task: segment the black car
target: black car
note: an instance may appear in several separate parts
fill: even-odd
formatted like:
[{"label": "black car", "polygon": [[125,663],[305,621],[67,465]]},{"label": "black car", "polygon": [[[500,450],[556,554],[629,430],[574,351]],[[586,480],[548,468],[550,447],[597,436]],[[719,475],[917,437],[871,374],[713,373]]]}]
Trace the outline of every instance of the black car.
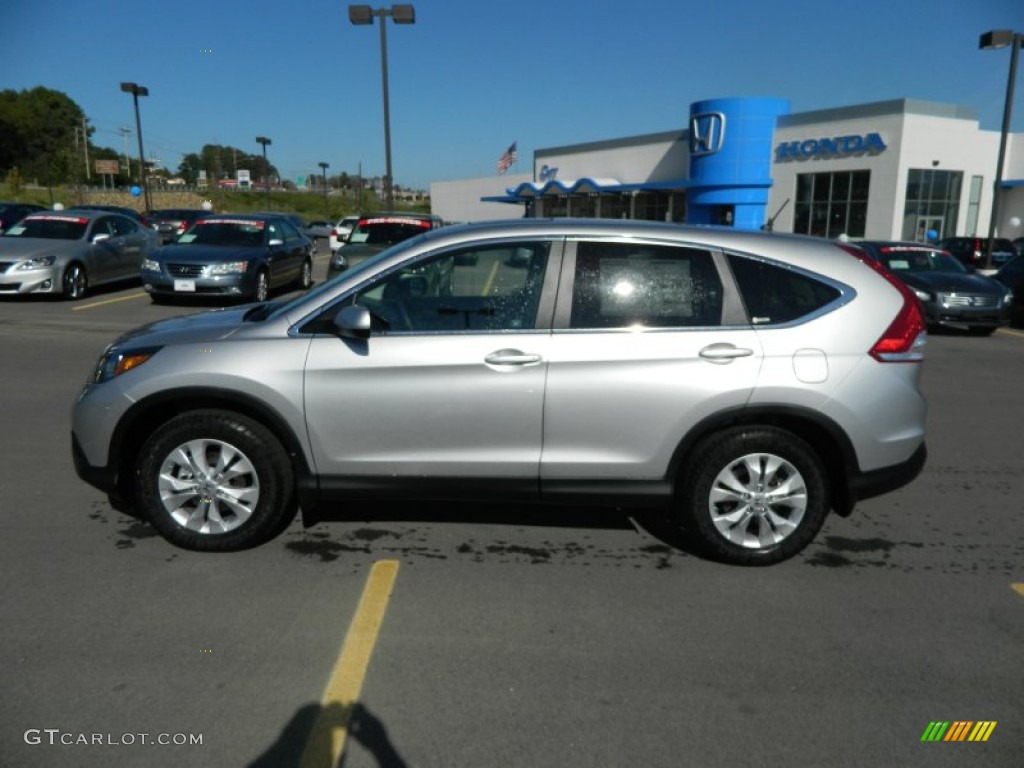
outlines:
[{"label": "black car", "polygon": [[43,206],[35,204],[12,202],[0,202],[0,233],[1,233],[31,213],[46,210]]},{"label": "black car", "polygon": [[304,289],[312,285],[313,243],[287,219],[279,215],[211,214],[199,219],[173,243],[162,247],[143,262],[141,270],[143,286],[155,303],[181,298],[202,296],[247,299],[265,301],[271,289],[294,284]]},{"label": "black car", "polygon": [[922,243],[890,241],[859,241],[858,245],[872,257],[881,262],[913,290],[922,303],[929,326],[944,326],[965,329],[972,334],[988,335],[1009,322],[1012,296],[1005,286],[993,279],[971,271],[946,251],[934,246]]},{"label": "black car", "polygon": [[1024,254],[1005,264],[993,277],[997,281],[1013,292],[1013,301],[1011,307],[1011,322],[1018,326],[1024,325]]},{"label": "black car", "polygon": [[173,209],[158,209],[151,212],[147,217],[150,224],[157,232],[162,244],[170,243],[186,231],[196,220],[204,216],[208,215],[208,211],[200,209],[191,209],[175,208]]},{"label": "black car", "polygon": [[430,214],[387,212],[378,212],[361,215],[346,238],[344,247],[334,253],[328,267],[327,277],[331,278],[348,268],[398,243],[442,226],[444,221],[438,216]]},{"label": "black car", "polygon": [[[935,246],[950,253],[966,266],[981,268],[985,267],[987,238],[973,237],[951,237],[936,241]],[[998,267],[1014,258],[1017,254],[1016,248],[1009,239],[995,237],[992,241],[992,266]]]}]

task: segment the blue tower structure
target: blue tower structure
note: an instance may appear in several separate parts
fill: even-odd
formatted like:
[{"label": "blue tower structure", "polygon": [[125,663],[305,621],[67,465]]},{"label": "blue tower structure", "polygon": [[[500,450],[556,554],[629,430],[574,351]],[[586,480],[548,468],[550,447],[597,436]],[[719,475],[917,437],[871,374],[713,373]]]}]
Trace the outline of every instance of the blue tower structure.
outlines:
[{"label": "blue tower structure", "polygon": [[777,118],[790,112],[788,100],[772,98],[723,98],[694,102],[690,108],[689,138],[690,144],[689,171],[687,186],[687,222],[694,224],[719,224],[745,229],[761,229],[767,218],[766,207],[771,179],[772,145]]}]

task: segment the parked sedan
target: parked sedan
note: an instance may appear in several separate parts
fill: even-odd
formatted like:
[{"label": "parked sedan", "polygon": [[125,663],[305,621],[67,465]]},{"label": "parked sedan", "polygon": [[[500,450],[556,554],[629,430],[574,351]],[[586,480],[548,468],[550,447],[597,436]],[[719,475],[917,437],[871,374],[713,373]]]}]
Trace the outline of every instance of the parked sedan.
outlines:
[{"label": "parked sedan", "polygon": [[29,214],[46,210],[43,206],[35,204],[11,202],[0,202],[0,233],[12,226]]},{"label": "parked sedan", "polygon": [[209,214],[207,210],[197,209],[161,209],[155,210],[147,217],[150,224],[157,232],[162,244],[170,243],[186,231],[196,220]]},{"label": "parked sedan", "polygon": [[989,277],[970,271],[949,253],[934,246],[911,242],[885,242],[864,241],[856,243],[874,258],[882,262],[913,290],[924,306],[926,319],[930,326],[945,326],[966,329],[973,334],[988,335],[1009,322],[1012,295],[1003,285]]},{"label": "parked sedan", "polygon": [[141,270],[144,287],[155,303],[183,297],[218,296],[265,301],[271,289],[294,284],[307,289],[312,283],[313,246],[311,241],[282,215],[209,215],[198,220],[172,244],[163,247],[143,262]]},{"label": "parked sedan", "polygon": [[1013,295],[1011,314],[1011,323],[1019,326],[1024,325],[1024,255],[1021,255],[1004,266],[992,277],[1008,289],[1012,291]]},{"label": "parked sedan", "polygon": [[68,299],[78,299],[85,295],[91,286],[138,278],[140,264],[157,246],[155,233],[129,218],[116,213],[77,210],[31,214],[0,235],[0,293],[28,294],[32,293],[59,294]]},{"label": "parked sedan", "polygon": [[305,232],[311,239],[315,240],[329,237],[332,226],[329,221],[319,220],[308,222]]},{"label": "parked sedan", "polygon": [[[965,266],[971,266],[979,268],[985,267],[987,238],[971,237],[951,237],[937,241],[935,246],[950,253]],[[992,266],[997,268],[1012,259],[1016,254],[1016,248],[1010,240],[1003,238],[994,238],[992,242]]]}]

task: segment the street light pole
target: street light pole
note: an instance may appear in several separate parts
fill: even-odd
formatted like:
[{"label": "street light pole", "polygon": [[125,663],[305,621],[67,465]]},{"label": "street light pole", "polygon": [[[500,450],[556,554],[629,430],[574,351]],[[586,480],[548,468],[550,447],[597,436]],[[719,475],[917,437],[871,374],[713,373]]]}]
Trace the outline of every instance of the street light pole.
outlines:
[{"label": "street light pole", "polygon": [[268,210],[270,207],[270,191],[268,179],[269,171],[269,165],[267,159],[267,145],[272,144],[272,140],[269,138],[261,136],[257,136],[255,140],[257,143],[261,144],[263,149],[264,169],[264,184],[265,194]]},{"label": "street light pole", "polygon": [[328,192],[326,170],[330,165],[326,162],[319,162],[318,164],[322,171],[323,175],[323,189],[325,209],[325,218],[330,219],[328,203]]},{"label": "street light pole", "polygon": [[985,269],[992,269],[992,251],[1001,200],[1001,191],[1006,148],[1010,125],[1016,76],[1018,53],[1024,40],[1024,34],[1006,30],[994,30],[980,35],[979,48],[985,50],[992,50],[1012,46],[1007,90],[1005,100],[996,172],[994,184],[988,237],[985,252]]},{"label": "street light pole", "polygon": [[355,25],[372,25],[374,16],[380,18],[381,68],[382,72],[384,119],[385,156],[386,166],[384,181],[386,205],[389,210],[393,209],[392,165],[391,156],[389,100],[386,35],[386,18],[390,16],[396,24],[415,24],[415,10],[411,4],[397,4],[389,8],[372,9],[369,5],[349,5],[349,21]]},{"label": "street light pole", "polygon": [[146,176],[140,114],[139,109],[138,96],[149,96],[148,88],[129,82],[121,82],[120,87],[123,92],[132,93],[133,99],[137,130],[139,154],[139,183],[143,190],[145,210],[149,213],[152,209],[149,187]]}]

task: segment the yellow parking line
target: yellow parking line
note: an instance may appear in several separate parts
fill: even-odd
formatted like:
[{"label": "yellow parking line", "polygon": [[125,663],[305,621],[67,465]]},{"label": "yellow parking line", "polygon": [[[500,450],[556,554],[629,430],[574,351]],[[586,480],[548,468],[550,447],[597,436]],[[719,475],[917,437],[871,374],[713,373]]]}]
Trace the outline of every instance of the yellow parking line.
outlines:
[{"label": "yellow parking line", "polygon": [[83,305],[79,305],[72,307],[72,311],[77,311],[92,308],[109,304],[148,296],[148,293],[142,292],[143,293],[133,294],[126,296],[114,298]]},{"label": "yellow parking line", "polygon": [[1003,327],[1005,328],[1000,328],[998,332],[1001,333],[1018,336],[1024,337],[1024,331],[1014,330],[1014,329]]},{"label": "yellow parking line", "polygon": [[1024,583],[1010,583],[1011,590],[1012,589],[1023,597],[1024,597]]},{"label": "yellow parking line", "polygon": [[495,261],[485,283],[484,287],[481,293],[481,296],[486,296],[490,294],[499,266],[499,263],[496,259]]},{"label": "yellow parking line", "polygon": [[343,645],[342,649],[322,698],[320,710],[305,747],[300,765],[304,768],[317,768],[336,765],[344,748],[350,718],[359,696],[366,671],[392,591],[399,565],[398,561],[382,560],[374,563]]}]

